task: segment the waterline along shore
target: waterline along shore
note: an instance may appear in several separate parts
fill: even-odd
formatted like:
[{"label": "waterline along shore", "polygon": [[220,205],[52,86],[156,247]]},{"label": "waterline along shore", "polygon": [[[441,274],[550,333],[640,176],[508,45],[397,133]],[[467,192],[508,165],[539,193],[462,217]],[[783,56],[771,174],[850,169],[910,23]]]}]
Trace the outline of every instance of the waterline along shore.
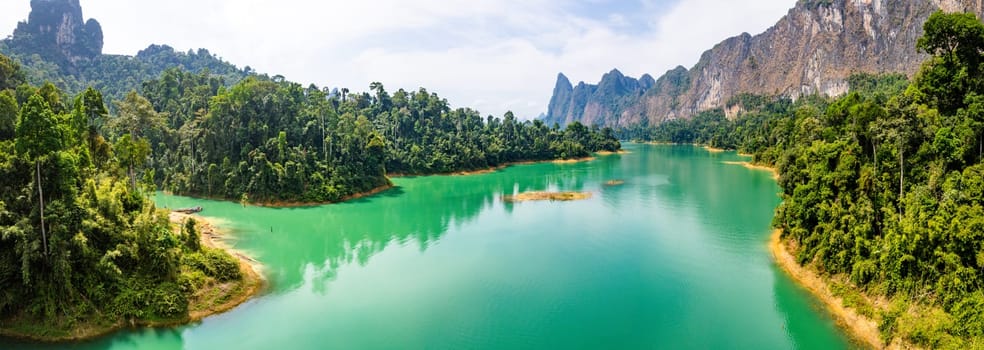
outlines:
[{"label": "waterline along shore", "polygon": [[[544,163],[565,164],[570,164],[596,160],[598,158],[591,156],[586,157],[569,159],[556,159],[538,160],[524,161],[508,162],[497,166],[474,170],[460,171],[431,174],[415,174],[393,173],[387,174],[387,177],[394,178],[405,177],[428,176],[466,176],[487,174],[496,172],[512,166],[523,165],[528,165]],[[612,152],[601,151],[594,154],[602,156],[617,154],[626,154],[626,151]]]},{"label": "waterline along shore", "polygon": [[199,321],[210,316],[226,312],[244,303],[260,293],[265,285],[265,281],[257,271],[261,266],[254,260],[217,240],[224,235],[210,219],[200,216],[171,212],[169,218],[173,230],[179,230],[189,218],[194,218],[198,224],[201,242],[205,247],[224,250],[238,260],[242,276],[241,280],[218,283],[204,287],[188,297],[188,313],[185,317],[170,319],[132,319],[115,321],[103,319],[76,325],[70,330],[41,329],[30,325],[19,325],[16,319],[10,320],[0,328],[0,336],[34,342],[50,343],[80,342],[105,336],[127,328],[139,328],[143,327],[158,328],[174,327]]},{"label": "waterline along shore", "polygon": [[777,229],[770,235],[769,249],[777,265],[791,277],[796,283],[805,288],[822,302],[831,315],[835,318],[839,326],[849,332],[852,337],[870,347],[877,349],[886,348],[879,337],[878,323],[874,320],[860,314],[855,310],[844,305],[843,299],[835,295],[827,280],[816,272],[798,263],[792,254],[787,243],[782,241],[782,231]]},{"label": "waterline along shore", "polygon": [[724,164],[735,165],[740,165],[748,169],[753,170],[757,170],[770,172],[774,180],[778,180],[780,176],[777,169],[770,166],[754,164],[750,162],[746,161],[725,161]]},{"label": "waterline along shore", "polygon": [[[208,297],[201,300],[191,299],[192,303],[189,307],[189,321],[180,323],[187,323],[199,321],[206,317],[228,311],[240,305],[260,293],[265,285],[265,281],[259,272],[263,267],[258,261],[222,242],[221,238],[227,236],[228,232],[223,232],[212,219],[198,215],[194,215],[172,212],[169,216],[170,222],[176,227],[181,227],[188,219],[194,219],[198,224],[202,244],[210,248],[223,250],[238,260],[243,277],[241,281],[232,282],[217,286],[218,290],[226,293],[210,301]],[[199,291],[195,296],[207,296],[209,291]],[[223,302],[215,302],[219,300],[226,300]]]},{"label": "waterline along shore", "polygon": [[368,191],[352,194],[333,202],[297,202],[275,201],[267,201],[243,203],[245,205],[249,205],[272,208],[293,208],[310,207],[333,204],[342,203],[348,201],[372,196],[389,190],[395,187],[392,183],[390,183],[374,188]]}]

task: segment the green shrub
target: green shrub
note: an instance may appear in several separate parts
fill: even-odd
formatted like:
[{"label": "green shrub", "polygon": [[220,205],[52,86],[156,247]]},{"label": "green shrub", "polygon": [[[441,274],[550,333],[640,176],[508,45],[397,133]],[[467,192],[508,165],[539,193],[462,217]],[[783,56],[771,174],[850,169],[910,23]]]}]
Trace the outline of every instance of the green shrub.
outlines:
[{"label": "green shrub", "polygon": [[157,316],[163,318],[177,318],[186,315],[188,311],[188,301],[178,284],[172,283],[164,283],[153,289],[153,297],[150,302],[153,313]]},{"label": "green shrub", "polygon": [[196,219],[190,218],[185,222],[183,229],[184,238],[186,247],[189,251],[196,252],[201,250],[201,242],[200,233],[198,232]]},{"label": "green shrub", "polygon": [[242,277],[238,261],[234,257],[223,251],[215,249],[209,249],[205,251],[205,256],[207,259],[212,272],[211,276],[221,281],[226,281],[237,280]]},{"label": "green shrub", "polygon": [[203,271],[196,269],[188,271],[183,271],[178,278],[178,284],[183,292],[187,294],[190,294],[204,287],[208,280],[208,278]]},{"label": "green shrub", "polygon": [[238,262],[236,259],[224,251],[216,249],[205,249],[200,252],[187,254],[182,259],[182,264],[191,269],[200,271],[207,276],[212,277],[222,282],[240,279],[242,277]]},{"label": "green shrub", "polygon": [[207,259],[203,256],[203,252],[196,252],[182,255],[181,264],[184,266],[192,270],[200,271],[207,275],[212,276],[211,275]]}]

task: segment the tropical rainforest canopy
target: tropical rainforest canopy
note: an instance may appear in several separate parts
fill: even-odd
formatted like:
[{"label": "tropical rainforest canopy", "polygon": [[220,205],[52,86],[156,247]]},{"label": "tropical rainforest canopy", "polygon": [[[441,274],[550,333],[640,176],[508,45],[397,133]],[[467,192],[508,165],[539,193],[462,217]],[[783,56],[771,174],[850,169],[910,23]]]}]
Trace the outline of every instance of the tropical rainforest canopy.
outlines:
[{"label": "tropical rainforest canopy", "polygon": [[148,197],[154,193],[154,188],[133,178],[133,167],[146,161],[147,150],[130,132],[108,142],[102,126],[108,121],[107,109],[99,92],[90,88],[73,99],[67,99],[60,90],[48,83],[39,88],[27,85],[18,64],[0,54],[0,179],[0,290],[0,326],[15,333],[57,337],[72,334],[71,330],[80,327],[107,327],[125,320],[181,320],[188,316],[190,298],[204,286],[241,279],[238,261],[223,251],[199,246],[199,237],[192,224],[178,234],[172,230],[166,213],[157,210]]}]

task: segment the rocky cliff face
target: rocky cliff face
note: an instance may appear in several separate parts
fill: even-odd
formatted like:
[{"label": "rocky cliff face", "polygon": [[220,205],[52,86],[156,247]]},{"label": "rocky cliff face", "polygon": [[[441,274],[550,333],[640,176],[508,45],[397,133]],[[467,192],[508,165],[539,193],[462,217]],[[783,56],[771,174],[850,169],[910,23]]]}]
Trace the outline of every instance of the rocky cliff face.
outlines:
[{"label": "rocky cliff face", "polygon": [[93,19],[83,22],[82,9],[78,0],[31,0],[32,9],[28,21],[19,23],[8,43],[13,49],[28,52],[37,52],[46,60],[70,67],[75,65],[81,61],[91,59],[100,55],[103,47],[103,34],[100,24]]},{"label": "rocky cliff face", "polygon": [[[589,124],[598,123],[614,126],[625,126],[646,122],[653,124],[669,119],[688,118],[703,110],[728,107],[727,102],[739,93],[785,95],[793,98],[816,93],[834,96],[846,93],[848,86],[846,79],[853,73],[902,72],[912,76],[926,57],[915,50],[916,41],[922,34],[922,24],[935,10],[975,12],[981,17],[984,0],[801,0],[774,26],[759,35],[752,36],[746,33],[727,39],[704,53],[698,63],[689,70],[682,67],[669,71],[643,92],[635,91],[604,96],[592,95],[595,100],[618,101],[623,103],[585,108],[582,112],[572,109],[563,115],[547,113],[546,121],[570,122],[577,119]],[[563,98],[555,95],[550,111],[565,111],[552,108],[564,104]]]},{"label": "rocky cliff face", "polygon": [[12,58],[20,63],[28,82],[37,86],[49,81],[70,95],[78,94],[91,86],[98,87],[107,99],[123,99],[128,92],[140,89],[144,81],[158,78],[163,71],[172,68],[179,68],[196,74],[207,70],[212,76],[222,77],[226,84],[233,85],[248,75],[252,71],[242,70],[204,49],[185,52],[176,51],[168,45],[152,45],[135,56],[102,54],[103,36],[100,24],[92,18],[83,23],[83,15],[79,0],[32,0],[28,21],[20,22],[12,35],[0,41],[0,53]]},{"label": "rocky cliff face", "polygon": [[557,83],[550,104],[548,113],[544,120],[548,124],[558,123],[567,124],[576,120],[589,124],[601,124],[611,120],[618,120],[622,115],[621,111],[630,107],[657,83],[651,76],[645,75],[638,79],[624,76],[621,72],[616,69],[604,75],[599,85],[591,85],[581,82],[574,88],[566,76],[559,74]]}]

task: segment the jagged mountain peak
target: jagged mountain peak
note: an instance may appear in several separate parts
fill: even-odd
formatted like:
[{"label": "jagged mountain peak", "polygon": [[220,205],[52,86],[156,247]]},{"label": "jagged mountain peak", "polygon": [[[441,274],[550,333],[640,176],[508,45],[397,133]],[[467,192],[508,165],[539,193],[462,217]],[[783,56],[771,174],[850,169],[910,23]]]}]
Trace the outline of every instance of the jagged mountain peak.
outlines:
[{"label": "jagged mountain peak", "polygon": [[77,94],[92,86],[98,86],[107,99],[121,99],[131,91],[140,89],[143,82],[157,77],[167,69],[177,68],[196,73],[208,71],[210,75],[222,78],[226,84],[233,84],[252,72],[242,70],[204,49],[185,53],[176,51],[168,45],[151,45],[134,56],[102,54],[103,36],[101,25],[94,19],[84,20],[83,13],[79,0],[31,0],[31,11],[26,21],[19,22],[12,35],[0,41],[0,52],[19,62],[24,69],[28,82],[37,85],[50,81],[69,94]]},{"label": "jagged mountain peak", "polygon": [[[627,106],[626,102],[631,100],[625,97],[639,98],[656,85],[656,81],[649,75],[644,75],[639,79],[626,76],[616,68],[603,75],[602,81],[596,85],[588,84],[582,81],[572,88],[564,75],[560,74],[546,115],[542,119],[549,124],[555,123],[566,124],[575,120],[579,120],[586,124],[600,124],[607,118],[617,117],[618,110]],[[603,117],[588,119],[579,119],[574,116],[603,114]]]},{"label": "jagged mountain peak", "polygon": [[558,73],[556,86],[567,86],[572,88],[572,85],[568,77],[562,73]]},{"label": "jagged mountain peak", "polygon": [[651,89],[656,83],[656,81],[650,74],[646,73],[648,74],[643,74],[639,79],[640,85],[641,83],[646,90]]},{"label": "jagged mountain peak", "polygon": [[613,68],[612,70],[605,74],[605,76],[608,76],[620,78],[624,77],[624,74],[616,68]]},{"label": "jagged mountain peak", "polygon": [[103,33],[100,23],[93,19],[84,20],[81,6],[79,0],[31,0],[31,10],[28,21],[19,23],[8,43],[14,50],[36,52],[43,58],[64,67],[71,67],[84,60],[88,60],[98,56],[102,53],[103,43]]},{"label": "jagged mountain peak", "polygon": [[[727,101],[739,93],[780,94],[793,98],[816,93],[836,96],[847,91],[847,79],[851,74],[861,72],[873,73],[898,72],[913,75],[926,57],[915,50],[915,42],[922,34],[922,23],[936,10],[974,12],[981,16],[984,5],[980,0],[801,0],[772,27],[760,34],[742,33],[724,40],[702,54],[693,68],[676,67],[649,84],[644,75],[639,82],[643,95],[632,89],[599,89],[594,99],[618,102],[597,108],[584,108],[579,114],[576,108],[562,118],[548,113],[548,118],[570,121],[578,120],[615,126],[627,126],[645,122],[655,124],[668,119],[688,118],[703,110],[722,108]],[[602,78],[599,87],[610,81],[613,71]]]}]

